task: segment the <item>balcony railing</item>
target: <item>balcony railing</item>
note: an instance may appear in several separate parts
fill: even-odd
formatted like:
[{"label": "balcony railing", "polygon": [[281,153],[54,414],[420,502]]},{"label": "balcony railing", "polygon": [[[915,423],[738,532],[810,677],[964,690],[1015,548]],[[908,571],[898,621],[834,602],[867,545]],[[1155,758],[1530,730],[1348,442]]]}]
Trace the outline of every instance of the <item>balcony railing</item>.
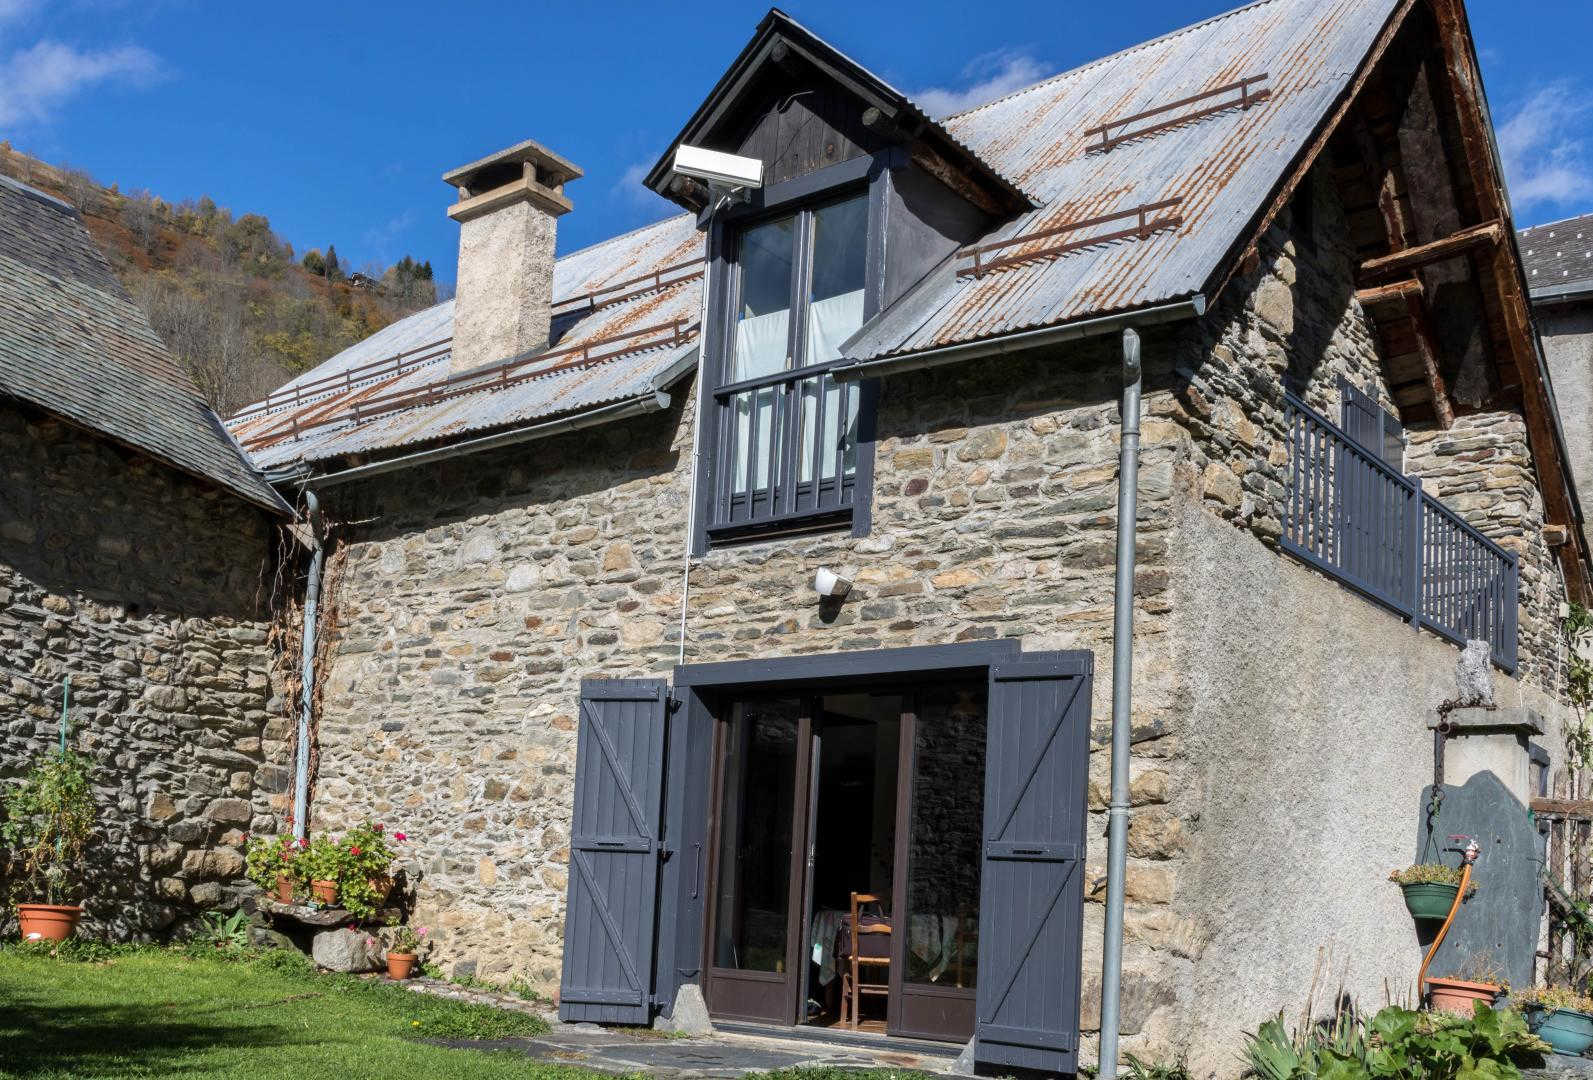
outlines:
[{"label": "balcony railing", "polygon": [[1285,396],[1290,465],[1281,544],[1290,553],[1401,614],[1414,625],[1431,630],[1456,643],[1477,639],[1488,642],[1494,663],[1512,673],[1517,665],[1518,564],[1516,556],[1497,545],[1392,467],[1293,395]]}]

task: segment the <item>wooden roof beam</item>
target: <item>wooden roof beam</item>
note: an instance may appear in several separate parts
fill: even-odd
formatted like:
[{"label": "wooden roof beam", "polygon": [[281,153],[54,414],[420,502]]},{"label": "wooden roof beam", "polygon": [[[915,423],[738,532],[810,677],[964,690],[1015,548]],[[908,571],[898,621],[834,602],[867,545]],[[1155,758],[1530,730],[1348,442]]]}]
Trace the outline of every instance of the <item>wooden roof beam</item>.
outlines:
[{"label": "wooden roof beam", "polygon": [[1504,225],[1496,219],[1482,224],[1469,227],[1448,236],[1424,244],[1406,248],[1363,262],[1360,269],[1362,278],[1374,280],[1466,254],[1478,247],[1497,248],[1505,236]]},{"label": "wooden roof beam", "polygon": [[1437,348],[1427,313],[1425,300],[1421,292],[1406,293],[1405,301],[1435,416],[1441,428],[1446,431],[1453,426],[1455,414],[1439,364]]},{"label": "wooden roof beam", "polygon": [[1420,298],[1424,292],[1423,284],[1418,280],[1413,278],[1396,281],[1388,284],[1358,289],[1354,295],[1363,308],[1367,308],[1384,303],[1405,302],[1409,296]]}]

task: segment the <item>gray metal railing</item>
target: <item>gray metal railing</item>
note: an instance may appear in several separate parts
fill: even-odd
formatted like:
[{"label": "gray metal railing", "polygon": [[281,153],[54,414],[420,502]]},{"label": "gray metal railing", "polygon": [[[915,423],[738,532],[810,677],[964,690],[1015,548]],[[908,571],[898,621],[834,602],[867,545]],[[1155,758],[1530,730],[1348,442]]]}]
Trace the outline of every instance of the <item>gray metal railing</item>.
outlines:
[{"label": "gray metal railing", "polygon": [[1417,627],[1425,627],[1456,643],[1477,639],[1488,641],[1494,663],[1508,671],[1516,670],[1519,574],[1516,556],[1497,545],[1384,461],[1292,394],[1286,396],[1289,479],[1284,509],[1281,545],[1292,554],[1401,614]]}]

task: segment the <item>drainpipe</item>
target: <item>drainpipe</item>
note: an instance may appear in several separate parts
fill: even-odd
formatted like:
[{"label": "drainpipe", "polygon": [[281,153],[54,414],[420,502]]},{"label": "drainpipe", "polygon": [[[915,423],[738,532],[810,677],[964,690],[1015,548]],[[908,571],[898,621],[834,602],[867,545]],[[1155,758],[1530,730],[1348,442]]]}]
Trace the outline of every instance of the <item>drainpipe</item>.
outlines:
[{"label": "drainpipe", "polygon": [[293,835],[297,840],[306,836],[310,749],[309,745],[315,681],[316,628],[324,555],[321,531],[321,518],[319,501],[314,491],[306,488],[304,492],[306,503],[306,518],[311,535],[312,553],[306,589],[302,638],[300,711],[298,723],[293,814]]},{"label": "drainpipe", "polygon": [[1133,604],[1137,513],[1137,481],[1142,378],[1139,334],[1132,328],[1124,328],[1122,338],[1123,368],[1114,623],[1111,754],[1111,792],[1108,816],[1108,872],[1103,956],[1099,1072],[1100,1080],[1112,1080],[1117,1076],[1120,1015],[1126,843],[1130,812],[1131,694],[1133,633]]}]

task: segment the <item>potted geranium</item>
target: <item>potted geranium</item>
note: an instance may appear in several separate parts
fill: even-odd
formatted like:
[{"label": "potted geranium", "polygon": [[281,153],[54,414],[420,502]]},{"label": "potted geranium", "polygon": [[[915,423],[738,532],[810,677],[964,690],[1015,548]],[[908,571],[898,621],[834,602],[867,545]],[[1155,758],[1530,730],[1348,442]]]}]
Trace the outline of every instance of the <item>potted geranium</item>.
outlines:
[{"label": "potted geranium", "polygon": [[63,749],[39,762],[18,785],[4,794],[0,819],[0,838],[7,852],[8,871],[15,891],[30,898],[16,906],[24,940],[63,940],[71,936],[82,913],[82,905],[62,903],[69,895],[81,895],[80,865],[96,816],[90,778],[90,760],[82,754]]},{"label": "potted geranium", "polygon": [[386,962],[389,978],[399,981],[408,978],[417,960],[420,948],[428,932],[426,927],[413,928],[407,924],[389,928],[384,932],[386,951]]},{"label": "potted geranium", "polygon": [[250,838],[246,851],[246,873],[249,879],[263,891],[283,904],[292,904],[298,879],[295,861],[305,842],[288,837],[260,837]]},{"label": "potted geranium", "polygon": [[1521,1011],[1530,1029],[1552,1047],[1557,1054],[1579,1056],[1593,1046],[1593,998],[1569,988],[1552,987],[1528,989],[1511,995],[1510,1004]]},{"label": "potted geranium", "polygon": [[1389,877],[1401,887],[1405,903],[1412,917],[1419,921],[1442,921],[1447,917],[1454,904],[1462,874],[1461,869],[1439,864],[1422,863],[1392,872]]},{"label": "potted geranium", "polygon": [[368,919],[374,916],[388,897],[393,885],[391,871],[394,855],[384,824],[368,822],[348,831],[337,844],[337,876],[339,901],[344,908],[357,917]]},{"label": "potted geranium", "polygon": [[318,904],[329,907],[338,904],[340,891],[340,872],[342,856],[339,846],[328,836],[322,835],[313,839],[296,857],[302,879],[309,882],[312,900]]}]

